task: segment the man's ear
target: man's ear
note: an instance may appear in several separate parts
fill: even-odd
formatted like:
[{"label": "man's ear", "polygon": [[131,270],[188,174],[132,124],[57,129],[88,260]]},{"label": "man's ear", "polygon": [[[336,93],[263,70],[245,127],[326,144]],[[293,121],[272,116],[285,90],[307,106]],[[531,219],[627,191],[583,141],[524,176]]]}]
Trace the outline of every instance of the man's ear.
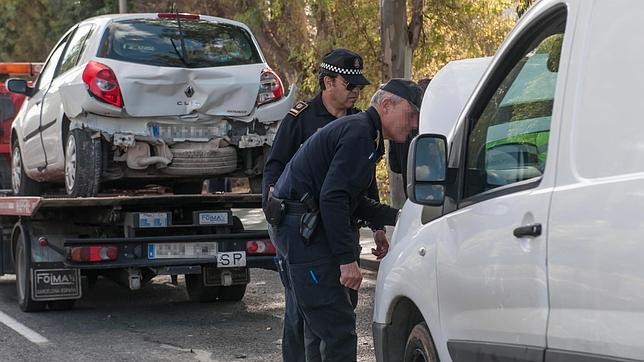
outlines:
[{"label": "man's ear", "polygon": [[326,90],[327,89],[330,88],[333,84],[333,78],[325,75],[323,80],[325,85]]},{"label": "man's ear", "polygon": [[392,104],[391,103],[391,99],[387,97],[384,97],[381,101],[380,103],[383,114],[387,114],[389,111]]}]

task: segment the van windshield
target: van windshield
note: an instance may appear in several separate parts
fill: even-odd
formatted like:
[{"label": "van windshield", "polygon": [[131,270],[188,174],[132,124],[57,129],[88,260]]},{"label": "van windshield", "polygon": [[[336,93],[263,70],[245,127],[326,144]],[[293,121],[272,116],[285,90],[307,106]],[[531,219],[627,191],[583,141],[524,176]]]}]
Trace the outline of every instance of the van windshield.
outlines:
[{"label": "van windshield", "polygon": [[262,63],[261,58],[248,32],[244,29],[231,24],[215,23],[203,20],[181,20],[181,33],[177,21],[173,19],[137,19],[112,23],[106,30],[97,55],[101,57],[149,65],[175,67],[200,68],[250,64]]}]

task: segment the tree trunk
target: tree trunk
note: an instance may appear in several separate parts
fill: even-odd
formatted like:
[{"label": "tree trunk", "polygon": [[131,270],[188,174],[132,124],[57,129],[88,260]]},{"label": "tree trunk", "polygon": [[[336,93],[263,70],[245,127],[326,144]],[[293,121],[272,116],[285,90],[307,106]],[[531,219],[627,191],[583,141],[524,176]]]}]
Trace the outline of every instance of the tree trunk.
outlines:
[{"label": "tree trunk", "polygon": [[[388,81],[392,78],[411,78],[412,51],[408,29],[406,11],[406,0],[380,0],[381,35],[382,53],[382,84]],[[392,206],[401,208],[405,201],[404,187],[401,175],[391,171],[390,167],[388,166],[390,197]],[[387,155],[389,150],[389,142],[387,142]]]}]

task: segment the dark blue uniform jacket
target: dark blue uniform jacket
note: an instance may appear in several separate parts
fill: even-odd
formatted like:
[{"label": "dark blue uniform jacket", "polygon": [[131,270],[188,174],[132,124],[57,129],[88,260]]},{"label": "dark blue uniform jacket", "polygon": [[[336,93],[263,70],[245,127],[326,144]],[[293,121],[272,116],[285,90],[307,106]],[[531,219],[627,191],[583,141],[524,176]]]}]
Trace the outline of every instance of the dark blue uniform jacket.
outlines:
[{"label": "dark blue uniform jacket", "polygon": [[319,130],[305,142],[287,165],[283,173],[275,185],[274,195],[279,198],[298,200],[306,193],[313,195],[320,208],[321,222],[315,236],[316,241],[328,243],[331,251],[339,264],[347,264],[356,260],[358,256],[355,251],[358,246],[357,234],[351,223],[352,216],[368,220],[376,218],[395,222],[397,210],[384,206],[374,208],[374,204],[365,197],[373,178],[376,164],[384,152],[380,117],[373,107],[364,112],[343,117]]},{"label": "dark blue uniform jacket", "polygon": [[[305,141],[318,130],[337,119],[325,108],[320,93],[308,102],[306,107],[296,112],[297,108],[288,113],[282,121],[275,138],[264,168],[262,178],[263,206],[267,199],[269,187],[275,184],[282,173],[286,165]],[[365,200],[364,204],[370,204],[375,209],[380,208],[377,184],[374,179],[370,186],[367,196],[370,200]],[[389,224],[387,220],[371,218],[368,226],[374,229],[380,229]],[[347,109],[347,115],[357,114],[361,111],[356,108]],[[363,221],[367,220],[363,218],[355,218]]]}]

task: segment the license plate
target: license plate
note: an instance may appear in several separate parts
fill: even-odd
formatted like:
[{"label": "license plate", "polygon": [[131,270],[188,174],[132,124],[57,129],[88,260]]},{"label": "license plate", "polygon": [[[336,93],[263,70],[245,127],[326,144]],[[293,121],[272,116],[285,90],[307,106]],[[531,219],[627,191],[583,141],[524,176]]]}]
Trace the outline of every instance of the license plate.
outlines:
[{"label": "license plate", "polygon": [[152,228],[167,227],[169,223],[168,222],[168,213],[138,213],[138,228]]},{"label": "license plate", "polygon": [[196,223],[200,225],[232,225],[231,219],[231,213],[228,211],[211,211],[205,212],[196,212]]},{"label": "license plate", "polygon": [[203,242],[201,243],[154,243],[148,244],[148,259],[186,258],[208,258],[213,259],[217,257],[217,242]]},{"label": "license plate", "polygon": [[233,251],[231,252],[219,252],[217,255],[217,267],[221,268],[236,267],[246,267],[246,251]]},{"label": "license plate", "polygon": [[77,299],[81,297],[80,269],[32,269],[32,298],[37,301],[41,301],[65,299]]}]

